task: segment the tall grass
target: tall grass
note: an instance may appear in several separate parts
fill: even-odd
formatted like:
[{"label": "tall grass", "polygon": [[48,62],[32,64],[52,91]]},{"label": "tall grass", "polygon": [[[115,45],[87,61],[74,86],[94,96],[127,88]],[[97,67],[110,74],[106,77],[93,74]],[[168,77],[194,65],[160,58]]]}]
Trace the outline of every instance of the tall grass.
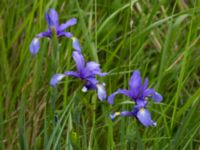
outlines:
[{"label": "tall grass", "polygon": [[[0,149],[64,149],[68,150],[75,149],[103,150],[126,149],[151,149],[155,150],[166,149],[200,149],[200,139],[200,33],[200,1],[176,0],[172,1],[164,0],[115,0],[111,1],[103,0],[96,0],[80,1],[76,0],[64,1],[32,0],[28,1],[18,0],[0,0],[0,7],[0,96]],[[40,52],[33,58],[29,51],[29,44],[34,36],[47,28],[44,15],[47,8],[55,8],[59,14],[59,21],[63,22],[75,16],[78,20],[78,24],[69,29],[79,40],[83,49],[83,53],[87,60],[92,60],[100,63],[103,71],[110,73],[101,80],[105,82],[108,95],[120,88],[128,88],[128,81],[133,70],[137,69],[141,71],[143,77],[148,76],[150,80],[150,86],[153,87],[163,95],[163,100],[161,104],[155,104],[151,101],[148,108],[151,112],[153,119],[157,121],[157,127],[146,128],[133,118],[118,117],[113,123],[110,119],[109,114],[115,111],[130,110],[132,105],[128,103],[128,99],[122,96],[116,96],[116,104],[112,107],[106,102],[100,102],[94,90],[87,93],[82,93],[79,80],[68,77],[57,87],[54,102],[54,111],[52,111],[52,95],[55,91],[51,88],[49,83],[51,76],[55,73],[74,69],[75,65],[71,56],[72,52],[71,41],[66,39],[59,39],[59,47],[52,49],[51,41],[42,38]],[[58,64],[54,71],[51,70],[51,54],[56,51],[59,57]],[[54,116],[58,116],[56,124]]]}]

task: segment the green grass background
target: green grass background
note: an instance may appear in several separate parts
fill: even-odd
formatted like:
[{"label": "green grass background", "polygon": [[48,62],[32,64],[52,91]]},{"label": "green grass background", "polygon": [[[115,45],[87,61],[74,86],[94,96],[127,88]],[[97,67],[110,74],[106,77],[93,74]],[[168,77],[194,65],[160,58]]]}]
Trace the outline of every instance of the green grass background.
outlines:
[{"label": "green grass background", "polygon": [[[31,149],[63,149],[70,150],[74,149],[89,150],[132,150],[136,149],[161,150],[175,149],[188,150],[196,150],[200,148],[200,0],[194,0],[88,0],[4,0],[0,0],[0,11],[0,149],[20,149],[24,150]],[[54,8],[59,12],[59,23],[76,16],[78,23],[69,29],[79,40],[83,49],[83,53],[86,59],[99,62],[103,71],[110,74],[100,80],[106,83],[106,89],[108,95],[120,88],[128,88],[128,82],[133,70],[140,70],[143,78],[149,76],[150,85],[163,95],[163,101],[159,104],[149,103],[148,108],[151,112],[153,120],[157,120],[157,127],[146,128],[133,118],[118,117],[113,123],[109,118],[109,114],[116,111],[131,110],[132,104],[128,103],[128,98],[120,95],[116,97],[116,104],[112,107],[106,102],[100,102],[94,90],[87,93],[81,93],[82,84],[78,80],[70,77],[63,80],[54,91],[49,84],[51,76],[55,73],[76,69],[71,56],[72,52],[71,40],[65,38],[59,39],[59,45],[57,49],[53,49],[49,40],[41,38],[41,47],[39,53],[33,58],[29,51],[29,44],[36,34],[47,29],[44,13],[49,8]],[[58,54],[56,71],[51,69],[51,60],[52,51]],[[58,123],[54,124],[54,113],[58,118]]]}]

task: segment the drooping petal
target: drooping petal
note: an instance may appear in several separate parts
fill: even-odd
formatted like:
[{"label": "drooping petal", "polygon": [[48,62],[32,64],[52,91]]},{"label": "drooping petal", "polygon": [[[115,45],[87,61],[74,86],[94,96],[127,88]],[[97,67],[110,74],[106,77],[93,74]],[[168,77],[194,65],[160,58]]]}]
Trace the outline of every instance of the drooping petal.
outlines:
[{"label": "drooping petal", "polygon": [[76,18],[72,18],[65,23],[60,25],[59,27],[59,31],[63,31],[64,30],[70,26],[72,26],[76,24],[77,23],[77,19]]},{"label": "drooping petal", "polygon": [[84,64],[85,66],[84,58],[82,54],[76,51],[74,51],[73,54],[73,58],[76,63],[77,69],[80,73],[84,70]]},{"label": "drooping petal", "polygon": [[134,71],[129,82],[130,90],[132,94],[133,99],[134,98],[137,98],[139,95],[142,89],[142,79],[140,75],[140,73],[137,69],[136,71]]},{"label": "drooping petal", "polygon": [[50,84],[52,87],[56,87],[57,83],[62,80],[65,76],[65,74],[55,74],[51,79]]},{"label": "drooping petal", "polygon": [[108,103],[112,105],[114,103],[114,99],[116,94],[122,94],[131,98],[131,93],[129,92],[132,92],[128,90],[118,89],[117,91],[112,94],[108,97]]},{"label": "drooping petal", "polygon": [[40,48],[40,42],[38,38],[34,38],[31,43],[29,48],[31,53],[33,56],[37,54]]},{"label": "drooping petal", "polygon": [[119,89],[117,90],[118,94],[122,94],[131,98],[131,94],[129,90]]},{"label": "drooping petal", "polygon": [[118,94],[118,91],[117,91],[113,93],[108,97],[108,103],[112,105],[113,105],[114,101],[115,95]]},{"label": "drooping petal", "polygon": [[73,35],[69,32],[59,32],[57,36],[60,37],[64,37],[71,38]]},{"label": "drooping petal", "polygon": [[122,116],[134,116],[133,112],[127,111],[123,111],[119,114]]},{"label": "drooping petal", "polygon": [[145,98],[146,97],[150,97],[151,96],[153,100],[157,103],[160,103],[158,102],[162,101],[163,97],[162,99],[162,96],[153,89],[146,89],[143,93],[143,97]]},{"label": "drooping petal", "polygon": [[49,31],[45,32],[42,32],[36,35],[37,38],[47,37],[51,38],[51,32],[47,32]]},{"label": "drooping petal", "polygon": [[106,92],[105,88],[103,84],[98,84],[96,85],[97,87],[98,98],[102,101],[106,99]]},{"label": "drooping petal", "polygon": [[81,50],[82,50],[80,45],[78,39],[74,37],[72,37],[72,46],[76,51],[81,52]]},{"label": "drooping petal", "polygon": [[113,122],[115,118],[115,117],[120,115],[122,113],[118,112],[114,112],[116,113],[110,114],[110,118]]},{"label": "drooping petal", "polygon": [[67,76],[73,76],[77,78],[79,78],[79,74],[77,72],[71,71],[66,71],[64,74]]},{"label": "drooping petal", "polygon": [[148,110],[143,108],[141,108],[137,113],[137,117],[140,122],[145,126],[147,127],[152,126],[156,126],[156,122],[154,122],[151,118],[151,116]]},{"label": "drooping petal", "polygon": [[157,92],[154,92],[153,96],[152,94],[152,98],[156,103],[160,103],[158,102],[162,101],[163,97]]}]

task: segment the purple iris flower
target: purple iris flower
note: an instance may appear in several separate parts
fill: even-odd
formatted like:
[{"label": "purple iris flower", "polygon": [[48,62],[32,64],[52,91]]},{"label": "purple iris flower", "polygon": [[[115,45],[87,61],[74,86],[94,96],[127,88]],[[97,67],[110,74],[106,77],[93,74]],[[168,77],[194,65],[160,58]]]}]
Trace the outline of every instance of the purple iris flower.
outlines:
[{"label": "purple iris flower", "polygon": [[73,58],[76,64],[77,70],[78,71],[67,71],[63,74],[55,74],[51,79],[50,83],[52,87],[55,87],[59,81],[61,81],[64,77],[68,76],[72,76],[78,78],[79,78],[85,82],[85,84],[83,88],[82,89],[83,92],[87,92],[89,90],[97,90],[98,96],[98,98],[102,101],[106,99],[105,83],[101,84],[100,84],[98,80],[96,79],[96,75],[100,76],[104,76],[107,74],[101,72],[100,65],[95,62],[91,61],[86,63],[83,56],[80,52],[76,51],[74,51],[73,54]]},{"label": "purple iris flower", "polygon": [[57,12],[53,9],[50,9],[48,14],[48,12],[45,13],[45,17],[48,25],[48,27],[47,31],[39,33],[35,37],[32,41],[29,48],[30,48],[30,52],[34,55],[38,52],[40,47],[40,43],[39,39],[42,38],[51,38],[55,35],[54,34],[58,37],[66,37],[72,39],[72,45],[75,50],[80,51],[81,51],[81,48],[79,43],[77,39],[78,38],[73,37],[72,33],[64,31],[69,27],[75,25],[77,23],[77,19],[75,18],[73,18],[64,23],[60,25],[59,24],[58,20],[58,16]]},{"label": "purple iris flower", "polygon": [[148,99],[151,98],[157,103],[160,103],[158,102],[162,101],[162,96],[157,92],[154,89],[148,88],[148,78],[145,79],[144,84],[142,84],[142,79],[139,71],[135,70],[137,71],[134,71],[129,82],[129,84],[130,90],[127,90],[119,89],[108,97],[108,101],[111,105],[112,104],[114,103],[114,99],[116,94],[123,94],[127,96],[132,99],[135,103],[136,104],[133,108],[133,110],[129,112],[129,111],[116,112],[116,113],[110,115],[110,118],[113,119],[117,116],[119,115],[124,116],[131,116],[135,117],[145,126],[155,126],[156,124],[157,123],[151,120],[151,116],[149,112],[146,108],[147,102],[148,104]]}]

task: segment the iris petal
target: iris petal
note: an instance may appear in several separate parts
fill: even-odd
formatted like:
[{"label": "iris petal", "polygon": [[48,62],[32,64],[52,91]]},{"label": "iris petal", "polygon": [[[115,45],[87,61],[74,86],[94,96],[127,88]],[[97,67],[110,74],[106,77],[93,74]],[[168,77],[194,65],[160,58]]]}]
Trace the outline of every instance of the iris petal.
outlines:
[{"label": "iris petal", "polygon": [[29,48],[31,53],[33,56],[37,54],[40,48],[40,42],[38,38],[34,38],[31,43]]},{"label": "iris petal", "polygon": [[59,32],[57,36],[60,37],[64,37],[62,36],[69,38],[71,38],[73,35],[69,32]]},{"label": "iris petal", "polygon": [[58,19],[58,15],[56,11],[57,10],[51,9],[50,8],[49,15],[49,16],[51,20],[53,23],[53,24],[56,28],[57,30],[59,25]]},{"label": "iris petal", "polygon": [[84,70],[85,61],[84,63],[84,58],[82,54],[76,51],[74,51],[73,54],[73,58],[76,63],[77,69],[80,73],[81,72]]},{"label": "iris petal", "polygon": [[138,119],[143,125],[147,127],[150,126],[156,126],[156,121],[155,123],[152,119],[151,121],[151,116],[148,110],[147,110],[143,108],[141,108],[137,113],[137,117]]},{"label": "iris petal", "polygon": [[133,112],[127,111],[123,111],[119,114],[122,116],[134,116]]},{"label": "iris petal", "polygon": [[137,69],[136,71],[134,71],[129,82],[129,84],[132,95],[133,98],[137,98],[141,90],[142,84],[142,79],[140,75],[140,73]]},{"label": "iris petal", "polygon": [[146,88],[147,90],[148,84],[148,78],[145,78],[145,80],[143,86],[143,92]]},{"label": "iris petal", "polygon": [[86,76],[95,75],[103,76],[108,75],[106,73],[102,73],[100,67],[101,66],[97,63],[92,61],[87,63],[86,62],[86,66],[85,69],[87,74],[86,75]]},{"label": "iris petal", "polygon": [[159,93],[155,92],[154,93],[152,96],[152,98],[156,103],[160,103],[158,102],[162,101],[163,98],[162,97]]},{"label": "iris petal", "polygon": [[48,32],[42,32],[36,35],[37,38],[48,37],[50,38],[51,37],[51,33],[47,31]]},{"label": "iris petal", "polygon": [[80,45],[78,39],[74,37],[72,37],[72,47],[79,52],[81,52],[81,50],[82,50]]},{"label": "iris petal", "polygon": [[131,97],[131,94],[129,90],[119,89],[118,88],[118,93],[121,94],[122,94],[126,96]]},{"label": "iris petal", "polygon": [[75,76],[73,77],[79,78],[79,74],[77,72],[73,71],[66,71],[64,74],[67,76]]},{"label": "iris petal", "polygon": [[50,84],[52,87],[56,87],[57,83],[62,80],[65,76],[65,74],[55,74],[51,79]]},{"label": "iris petal", "polygon": [[115,92],[111,94],[108,98],[108,103],[112,105],[114,102],[115,95],[119,93],[117,92]]},{"label": "iris petal", "polygon": [[106,91],[104,85],[100,84],[97,84],[97,88],[98,98],[102,101],[106,99]]},{"label": "iris petal", "polygon": [[108,97],[108,103],[112,105],[114,103],[114,99],[116,94],[122,94],[129,97],[131,96],[131,94],[129,90],[118,89],[117,91],[112,94]]},{"label": "iris petal", "polygon": [[59,30],[59,31],[63,31],[64,30],[70,26],[72,26],[76,24],[77,23],[77,19],[75,18],[73,18],[69,20],[65,23],[60,25]]},{"label": "iris petal", "polygon": [[152,98],[156,103],[160,103],[158,102],[162,101],[162,99],[163,99],[161,95],[153,89],[146,89],[143,93],[143,97],[153,96],[152,97]]}]

